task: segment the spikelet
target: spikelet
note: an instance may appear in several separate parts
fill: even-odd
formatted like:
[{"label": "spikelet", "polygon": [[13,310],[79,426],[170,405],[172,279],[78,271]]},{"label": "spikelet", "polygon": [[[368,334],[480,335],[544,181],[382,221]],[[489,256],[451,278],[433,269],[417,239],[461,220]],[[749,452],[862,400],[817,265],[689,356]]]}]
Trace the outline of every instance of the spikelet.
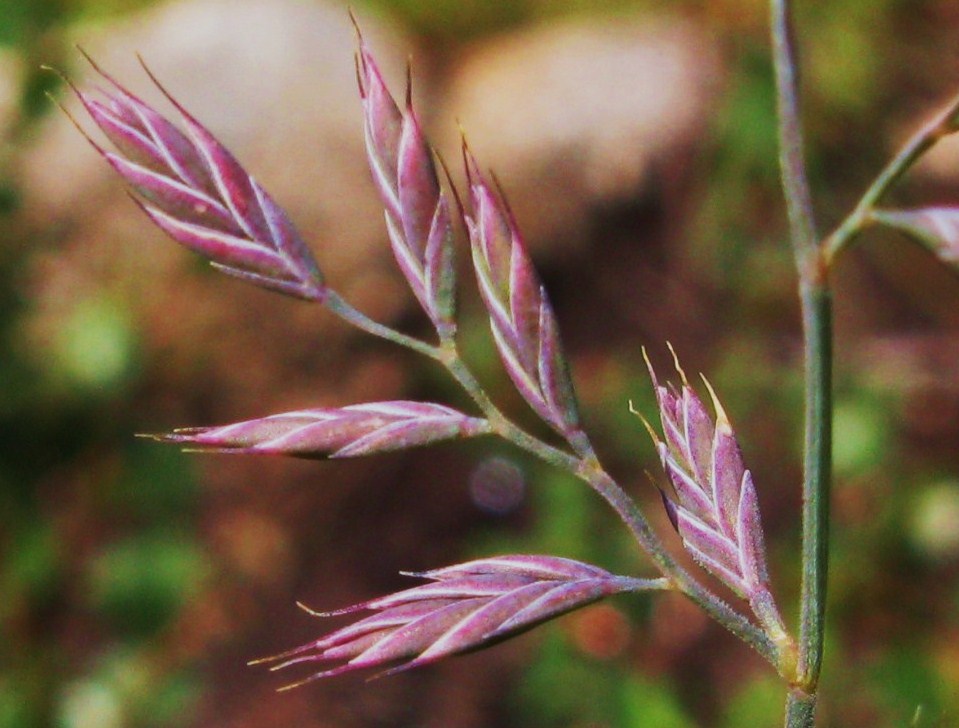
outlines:
[{"label": "spikelet", "polygon": [[291,412],[215,427],[181,428],[169,434],[150,436],[163,441],[181,444],[188,448],[206,451],[248,454],[275,454],[309,458],[330,457],[335,458],[352,457],[413,447],[450,439],[470,437],[491,432],[487,420],[467,416],[451,408],[436,404],[405,401],[388,401],[354,405],[338,408],[317,408]]},{"label": "spikelet", "polygon": [[615,576],[598,567],[554,556],[510,555],[473,561],[431,571],[407,575],[428,579],[429,583],[332,612],[311,614],[326,617],[372,610],[374,614],[283,654],[254,661],[250,664],[272,663],[273,671],[302,663],[339,663],[286,687],[292,688],[311,681],[363,669],[384,667],[399,662],[386,675],[436,662],[440,659],[489,646],[558,616],[620,592],[664,588],[663,580],[639,580]]},{"label": "spikelet", "polygon": [[545,291],[533,266],[514,218],[502,197],[494,191],[480,172],[475,160],[464,143],[463,152],[468,176],[472,214],[466,216],[474,266],[481,294],[490,318],[492,333],[503,364],[517,389],[538,415],[566,438],[575,438],[580,431],[578,408],[555,316]]},{"label": "spikelet", "polygon": [[673,489],[661,491],[665,507],[687,550],[700,565],[748,602],[767,632],[775,639],[785,639],[786,632],[770,589],[759,508],[751,473],[745,468],[739,446],[727,416],[709,383],[704,379],[715,413],[715,420],[688,381],[677,360],[675,365],[683,383],[680,389],[660,385],[647,356],[646,360],[655,389],[664,436],[662,441],[652,427],[646,424]]},{"label": "spikelet", "polygon": [[179,113],[183,129],[177,127],[106,74],[87,56],[89,62],[107,85],[101,90],[102,100],[73,86],[77,97],[116,151],[102,147],[87,136],[88,140],[130,186],[136,202],[152,220],[174,240],[205,257],[221,271],[275,291],[313,301],[323,301],[327,291],[316,262],[286,214],[216,138],[195,119],[163,88],[145,65],[146,72]]},{"label": "spikelet", "polygon": [[385,208],[385,218],[393,253],[414,294],[443,338],[451,337],[455,331],[455,280],[452,223],[448,201],[440,186],[432,151],[425,139],[412,105],[412,87],[408,73],[405,107],[402,111],[390,95],[377,64],[360,37],[357,65],[357,74],[363,106],[366,145],[370,168]]}]

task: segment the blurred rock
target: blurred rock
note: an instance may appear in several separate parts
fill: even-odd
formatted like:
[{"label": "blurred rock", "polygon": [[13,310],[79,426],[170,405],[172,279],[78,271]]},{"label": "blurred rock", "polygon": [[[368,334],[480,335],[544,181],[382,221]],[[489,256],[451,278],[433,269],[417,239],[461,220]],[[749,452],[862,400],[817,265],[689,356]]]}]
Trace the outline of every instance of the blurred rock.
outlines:
[{"label": "blurred rock", "polygon": [[703,30],[686,21],[673,18],[638,17],[633,19],[580,20],[531,28],[475,47],[453,74],[444,112],[439,115],[445,134],[441,147],[449,159],[456,159],[456,118],[460,123],[482,166],[492,168],[503,182],[529,239],[566,239],[584,233],[589,209],[631,200],[647,191],[648,179],[674,160],[704,126],[716,91],[719,68],[718,52]]}]

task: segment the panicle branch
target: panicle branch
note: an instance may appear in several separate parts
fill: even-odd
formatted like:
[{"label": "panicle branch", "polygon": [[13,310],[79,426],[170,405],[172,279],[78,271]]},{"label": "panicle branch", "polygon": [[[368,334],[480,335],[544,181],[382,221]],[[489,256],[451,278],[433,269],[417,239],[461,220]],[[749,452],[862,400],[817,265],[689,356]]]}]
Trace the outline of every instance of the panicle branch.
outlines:
[{"label": "panicle branch", "polygon": [[526,434],[500,414],[460,358],[456,348],[453,236],[449,202],[440,184],[433,155],[412,108],[409,78],[403,109],[391,97],[378,67],[360,36],[357,68],[369,165],[383,204],[392,251],[411,289],[437,330],[440,345],[433,346],[370,320],[326,286],[316,264],[290,220],[233,156],[147,73],[178,111],[182,127],[172,124],[93,65],[108,85],[101,100],[74,88],[77,97],[117,151],[91,143],[131,186],[136,200],[153,221],[177,241],[207,257],[218,269],[270,289],[318,302],[354,326],[442,362],[479,406],[486,418],[471,417],[441,404],[398,401],[299,410],[220,426],[185,428],[153,438],[202,451],[291,455],[310,458],[359,456],[494,432],[583,478],[611,503],[670,578],[647,580],[615,576],[594,566],[550,556],[514,556],[485,559],[416,575],[430,583],[330,614],[370,611],[374,614],[318,640],[267,660],[279,668],[303,662],[335,663],[303,681],[404,661],[390,673],[490,645],[556,616],[618,592],[680,587],[767,657],[763,646],[785,634],[769,590],[755,492],[724,414],[714,398],[717,420],[714,426],[694,392],[685,383],[681,394],[657,386],[667,443],[658,446],[677,493],[666,503],[688,549],[708,569],[750,602],[766,633],[681,574],[659,544],[635,503],[601,469],[579,421],[578,407],[554,312],[502,192],[486,180],[464,141],[463,156],[469,189],[469,212],[454,198],[469,235],[473,264],[499,356],[513,383],[532,409],[568,442],[576,456]]}]

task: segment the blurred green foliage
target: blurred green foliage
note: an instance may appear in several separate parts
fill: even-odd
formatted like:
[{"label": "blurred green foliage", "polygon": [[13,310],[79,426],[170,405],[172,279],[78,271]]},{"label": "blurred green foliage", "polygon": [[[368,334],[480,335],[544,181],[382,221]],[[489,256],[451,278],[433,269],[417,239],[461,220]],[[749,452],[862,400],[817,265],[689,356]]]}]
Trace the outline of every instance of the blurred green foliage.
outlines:
[{"label": "blurred green foliage", "polygon": [[145,637],[156,633],[169,624],[186,601],[197,596],[204,571],[203,555],[190,540],[190,534],[173,534],[148,533],[134,536],[109,546],[92,561],[88,578],[90,601],[95,610],[104,616],[122,634],[132,637]]},{"label": "blurred green foliage", "polygon": [[0,10],[0,44],[6,45],[19,46],[27,45],[40,33],[50,26],[62,20],[66,13],[67,3],[61,0],[35,0],[31,2],[15,3],[5,3]]},{"label": "blurred green foliage", "polygon": [[723,728],[738,728],[742,726],[776,726],[781,720],[783,705],[782,687],[779,680],[769,676],[762,676],[749,681],[731,696],[725,709],[722,724]]},{"label": "blurred green foliage", "polygon": [[[528,671],[517,693],[522,702],[519,711],[522,724],[542,726],[609,725],[630,728],[653,726],[664,728],[692,728],[696,724],[685,713],[670,683],[623,671],[622,664],[600,665],[585,659],[557,634],[552,633],[544,640],[535,663]],[[575,686],[575,689],[558,690],[556,686]]]},{"label": "blurred green foliage", "polygon": [[154,644],[200,589],[209,567],[192,525],[198,496],[190,465],[174,454],[132,442],[134,416],[132,395],[138,384],[138,343],[134,324],[125,317],[121,302],[100,297],[80,302],[53,335],[44,358],[25,347],[21,321],[31,310],[23,275],[32,250],[13,222],[20,201],[10,162],[16,143],[30,134],[35,117],[49,106],[42,94],[54,77],[39,70],[40,62],[53,63],[60,53],[56,29],[82,16],[116,11],[140,3],[33,0],[0,3],[0,48],[21,54],[20,118],[0,144],[0,346],[0,572],[0,728],[109,728],[183,725],[196,702],[200,685],[184,663],[170,668]]}]

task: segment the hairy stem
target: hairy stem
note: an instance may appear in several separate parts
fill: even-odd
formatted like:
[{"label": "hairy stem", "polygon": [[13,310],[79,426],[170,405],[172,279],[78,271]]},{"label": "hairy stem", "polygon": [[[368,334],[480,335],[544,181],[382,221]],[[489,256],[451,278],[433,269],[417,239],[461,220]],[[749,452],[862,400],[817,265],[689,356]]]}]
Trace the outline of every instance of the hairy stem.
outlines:
[{"label": "hairy stem", "polygon": [[815,720],[816,696],[808,694],[800,690],[791,690],[787,696],[785,725],[789,728],[814,728]]},{"label": "hairy stem", "polygon": [[831,474],[831,381],[832,353],[831,300],[827,263],[818,241],[804,159],[799,93],[798,68],[790,0],[771,0],[771,31],[776,81],[780,167],[790,226],[790,237],[797,264],[803,324],[805,372],[805,423],[802,529],[802,551],[801,620],[797,675],[787,700],[785,726],[792,728],[813,726],[817,690],[822,660],[828,565],[829,506]]}]

